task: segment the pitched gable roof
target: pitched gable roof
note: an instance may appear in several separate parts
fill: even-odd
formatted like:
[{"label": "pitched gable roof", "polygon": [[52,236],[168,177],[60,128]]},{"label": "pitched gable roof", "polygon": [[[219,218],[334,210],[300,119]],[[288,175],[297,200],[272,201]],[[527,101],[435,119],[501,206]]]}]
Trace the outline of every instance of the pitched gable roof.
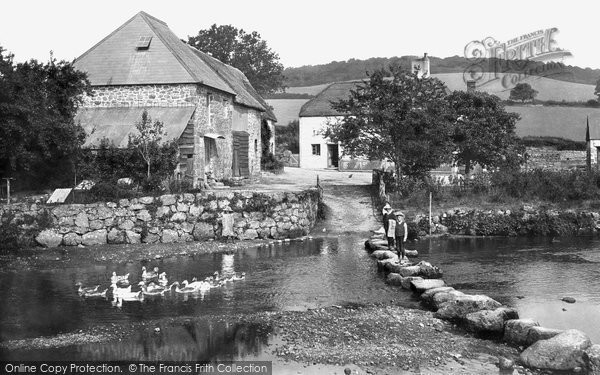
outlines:
[{"label": "pitched gable roof", "polygon": [[[92,85],[125,85],[148,84],[200,83],[231,94],[237,94],[214,70],[200,59],[168,28],[167,24],[143,12],[140,12],[74,61],[74,66],[78,69],[88,73],[88,78]],[[151,36],[152,40],[148,49],[137,50],[136,45],[141,36]]]},{"label": "pitched gable roof", "polygon": [[350,96],[350,90],[354,90],[365,81],[360,80],[352,81],[333,83],[328,86],[313,98],[304,104],[301,108],[299,115],[301,117],[332,116],[339,116],[345,114],[334,110],[331,106],[331,102],[346,99]]}]

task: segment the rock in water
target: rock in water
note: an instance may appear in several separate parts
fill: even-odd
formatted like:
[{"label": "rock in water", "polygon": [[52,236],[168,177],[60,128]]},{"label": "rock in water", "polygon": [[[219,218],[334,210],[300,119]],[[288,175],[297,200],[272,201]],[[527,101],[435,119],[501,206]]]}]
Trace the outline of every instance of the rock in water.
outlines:
[{"label": "rock in water", "polygon": [[396,273],[391,273],[387,275],[386,282],[387,284],[397,286],[401,286],[402,284],[402,277],[400,274]]},{"label": "rock in water", "polygon": [[424,280],[420,277],[416,276],[410,276],[406,277],[402,277],[401,282],[402,288],[410,290],[411,288],[412,281],[419,280]]},{"label": "rock in water", "polygon": [[529,346],[534,343],[540,340],[546,340],[551,338],[565,331],[562,330],[547,328],[538,326],[534,326],[529,329],[527,334],[526,345]]},{"label": "rock in water", "polygon": [[467,314],[482,310],[493,310],[502,306],[500,303],[485,295],[463,295],[458,297],[453,301],[443,303],[434,315],[434,317],[446,320],[455,321],[464,319]]},{"label": "rock in water", "polygon": [[466,328],[471,331],[479,333],[483,333],[502,334],[504,330],[504,324],[506,320],[513,319],[518,319],[518,312],[514,309],[505,307],[501,307],[494,310],[483,310],[467,314],[465,317]]},{"label": "rock in water", "polygon": [[588,374],[593,375],[600,375],[600,345],[596,344],[586,349],[583,356],[584,361],[586,364],[589,371]]},{"label": "rock in water", "polygon": [[418,276],[420,271],[420,267],[418,266],[404,266],[406,267],[401,267],[398,271],[401,275],[405,277],[414,276]]},{"label": "rock in water", "polygon": [[442,277],[443,276],[442,272],[439,268],[432,265],[428,262],[422,261],[416,265],[420,267],[419,276],[420,276],[427,279],[438,279]]},{"label": "rock in water", "polygon": [[529,330],[533,327],[539,326],[539,323],[531,319],[514,319],[512,320],[508,320],[505,324],[504,339],[507,343],[515,345],[524,345],[527,343],[527,339],[529,332]]},{"label": "rock in water", "polygon": [[398,259],[398,255],[395,253],[391,251],[387,250],[376,250],[370,255],[373,257],[380,260],[389,259]]},{"label": "rock in water", "polygon": [[445,286],[446,287],[432,288],[427,290],[422,294],[420,298],[425,304],[429,306],[433,306],[433,299],[436,294],[441,293],[445,293],[456,290],[454,288]]},{"label": "rock in water", "polygon": [[440,279],[424,279],[420,280],[415,280],[411,281],[411,289],[417,292],[417,293],[421,293],[429,289],[444,287],[446,285],[444,281]]},{"label": "rock in water", "polygon": [[527,366],[541,369],[558,370],[571,370],[584,365],[583,355],[585,350],[589,348],[592,344],[588,336],[582,332],[577,330],[568,330],[550,339],[538,341],[523,351],[520,356],[520,360]]},{"label": "rock in water", "polygon": [[563,296],[562,301],[569,303],[575,303],[576,301],[576,299],[572,297],[564,297]]}]

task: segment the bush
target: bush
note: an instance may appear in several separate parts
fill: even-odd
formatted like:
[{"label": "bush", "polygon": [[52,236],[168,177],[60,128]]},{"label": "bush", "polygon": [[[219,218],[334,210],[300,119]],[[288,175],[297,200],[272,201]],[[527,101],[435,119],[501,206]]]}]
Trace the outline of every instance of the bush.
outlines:
[{"label": "bush", "polygon": [[90,195],[97,201],[115,201],[121,199],[128,198],[132,198],[137,195],[135,191],[122,188],[116,184],[101,182],[93,186],[90,191]]},{"label": "bush", "polygon": [[266,157],[264,156],[262,157],[261,162],[261,168],[263,171],[267,171],[276,173],[280,173],[283,172],[284,166],[284,162],[278,158],[277,158],[272,154],[274,153],[269,153]]}]

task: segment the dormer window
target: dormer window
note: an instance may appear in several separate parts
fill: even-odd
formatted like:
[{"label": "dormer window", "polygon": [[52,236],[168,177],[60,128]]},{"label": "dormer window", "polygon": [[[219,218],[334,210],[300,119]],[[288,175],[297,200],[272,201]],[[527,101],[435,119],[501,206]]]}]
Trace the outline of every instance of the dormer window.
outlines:
[{"label": "dormer window", "polygon": [[152,39],[152,36],[140,36],[138,41],[136,45],[136,49],[139,50],[145,50],[149,49],[150,43]]}]

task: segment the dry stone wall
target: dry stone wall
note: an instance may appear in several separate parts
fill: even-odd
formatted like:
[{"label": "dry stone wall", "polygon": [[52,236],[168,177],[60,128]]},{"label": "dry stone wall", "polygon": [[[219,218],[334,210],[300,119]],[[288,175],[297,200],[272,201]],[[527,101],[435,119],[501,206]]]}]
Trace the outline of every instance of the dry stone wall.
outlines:
[{"label": "dry stone wall", "polygon": [[234,235],[237,239],[293,238],[308,234],[316,222],[320,199],[319,190],[315,188],[299,192],[283,192],[221,191],[197,194],[168,195],[121,200],[117,202],[49,206],[38,204],[3,207],[0,213],[5,221],[9,218],[25,231],[35,227],[37,218],[43,218],[51,223],[35,235],[36,242],[44,247],[136,243],[166,243],[199,241],[222,237],[224,215],[231,215]]}]

